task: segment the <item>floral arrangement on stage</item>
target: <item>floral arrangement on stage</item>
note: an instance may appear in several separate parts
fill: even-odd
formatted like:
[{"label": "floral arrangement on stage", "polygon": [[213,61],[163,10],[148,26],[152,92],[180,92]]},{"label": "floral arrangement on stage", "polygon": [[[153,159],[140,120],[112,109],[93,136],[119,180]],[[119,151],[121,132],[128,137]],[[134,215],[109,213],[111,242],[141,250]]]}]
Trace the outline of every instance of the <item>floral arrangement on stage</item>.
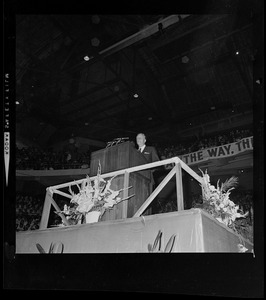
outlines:
[{"label": "floral arrangement on stage", "polygon": [[[113,177],[107,181],[102,178],[101,173],[101,168],[99,163],[97,175],[95,179],[91,180],[89,176],[82,182],[81,187],[77,184],[79,191],[76,195],[69,186],[69,191],[72,196],[69,206],[65,204],[64,206],[64,210],[59,212],[54,212],[60,215],[60,214],[64,214],[66,218],[70,225],[74,225],[79,224],[86,223],[86,216],[91,212],[95,211],[99,212],[99,219],[104,214],[106,210],[111,209],[117,204],[134,196],[134,194],[122,199],[119,194],[126,189],[121,189],[117,191],[111,190],[111,185],[112,181],[116,176]],[[59,224],[59,226],[65,225],[62,220],[62,224]],[[128,189],[132,187],[128,187]]]},{"label": "floral arrangement on stage", "polygon": [[248,212],[244,213],[233,201],[231,201],[229,197],[231,192],[235,187],[238,183],[238,177],[233,176],[228,179],[223,183],[219,186],[219,179],[216,187],[210,183],[210,178],[206,169],[205,173],[200,169],[203,177],[203,181],[201,185],[202,189],[202,203],[194,205],[194,207],[200,208],[206,211],[210,214],[217,220],[235,231],[238,235],[242,235],[236,221],[239,218],[245,218],[248,214]]}]

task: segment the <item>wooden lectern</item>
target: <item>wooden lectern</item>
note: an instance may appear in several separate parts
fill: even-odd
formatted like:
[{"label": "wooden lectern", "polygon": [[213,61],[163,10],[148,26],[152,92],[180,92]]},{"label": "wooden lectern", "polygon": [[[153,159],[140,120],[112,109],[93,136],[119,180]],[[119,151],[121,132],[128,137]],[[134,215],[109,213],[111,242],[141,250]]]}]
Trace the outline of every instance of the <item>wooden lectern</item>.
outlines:
[{"label": "wooden lectern", "polygon": [[[151,173],[149,169],[128,174],[116,176],[112,181],[111,188],[114,190],[118,190],[129,186],[133,186],[128,191],[128,195],[135,195],[128,200],[123,201],[116,205],[111,210],[107,210],[102,217],[101,221],[118,219],[129,218],[133,216],[134,214],[151,193],[150,187],[151,181]],[[128,141],[114,146],[96,151],[91,154],[90,171],[90,176],[94,176],[97,175],[98,166],[100,161],[101,167],[101,174],[103,174],[144,164],[148,163],[143,156],[136,150],[133,143]],[[121,197],[123,198],[125,194],[121,193]],[[148,208],[146,214],[148,214],[150,210]]]}]

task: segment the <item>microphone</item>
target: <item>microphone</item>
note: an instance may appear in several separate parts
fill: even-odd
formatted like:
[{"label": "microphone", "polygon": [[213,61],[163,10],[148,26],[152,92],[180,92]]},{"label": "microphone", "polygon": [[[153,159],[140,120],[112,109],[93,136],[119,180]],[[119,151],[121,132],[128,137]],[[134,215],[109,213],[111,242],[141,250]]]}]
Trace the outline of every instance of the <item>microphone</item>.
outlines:
[{"label": "microphone", "polygon": [[123,143],[130,138],[128,137],[118,137],[120,138],[116,138],[111,141],[107,142],[107,144],[106,148],[111,147],[118,144]]}]

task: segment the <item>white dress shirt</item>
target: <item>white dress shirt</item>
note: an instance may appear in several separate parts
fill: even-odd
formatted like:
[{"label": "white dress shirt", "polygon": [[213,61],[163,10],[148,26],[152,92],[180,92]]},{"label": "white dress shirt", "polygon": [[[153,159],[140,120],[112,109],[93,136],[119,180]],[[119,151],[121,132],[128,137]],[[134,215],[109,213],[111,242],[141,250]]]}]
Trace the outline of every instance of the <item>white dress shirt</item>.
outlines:
[{"label": "white dress shirt", "polygon": [[139,147],[139,149],[138,150],[142,153],[146,145],[141,146],[143,147]]}]

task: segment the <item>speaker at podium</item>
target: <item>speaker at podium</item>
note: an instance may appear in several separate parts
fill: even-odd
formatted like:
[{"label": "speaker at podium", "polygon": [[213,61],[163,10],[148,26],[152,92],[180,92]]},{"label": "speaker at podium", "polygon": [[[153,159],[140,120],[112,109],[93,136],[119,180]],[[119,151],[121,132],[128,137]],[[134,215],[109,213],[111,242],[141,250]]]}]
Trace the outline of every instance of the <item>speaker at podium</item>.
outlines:
[{"label": "speaker at podium", "polygon": [[[102,216],[101,221],[120,219],[132,217],[139,208],[145,201],[151,193],[151,170],[144,170],[129,174],[128,182],[125,182],[125,175],[123,174],[117,176],[112,180],[111,189],[116,190],[123,189],[124,187],[131,186],[128,190],[128,195],[135,195],[128,200],[120,202],[111,209],[106,211]],[[134,143],[130,141],[127,141],[91,153],[90,172],[90,176],[94,176],[97,175],[99,161],[101,165],[101,174],[103,174],[128,168],[135,166],[146,164],[147,162],[141,153],[139,153],[135,147]],[[151,210],[148,208],[144,214],[150,214]],[[121,192],[121,197],[123,197],[123,192]]]}]

